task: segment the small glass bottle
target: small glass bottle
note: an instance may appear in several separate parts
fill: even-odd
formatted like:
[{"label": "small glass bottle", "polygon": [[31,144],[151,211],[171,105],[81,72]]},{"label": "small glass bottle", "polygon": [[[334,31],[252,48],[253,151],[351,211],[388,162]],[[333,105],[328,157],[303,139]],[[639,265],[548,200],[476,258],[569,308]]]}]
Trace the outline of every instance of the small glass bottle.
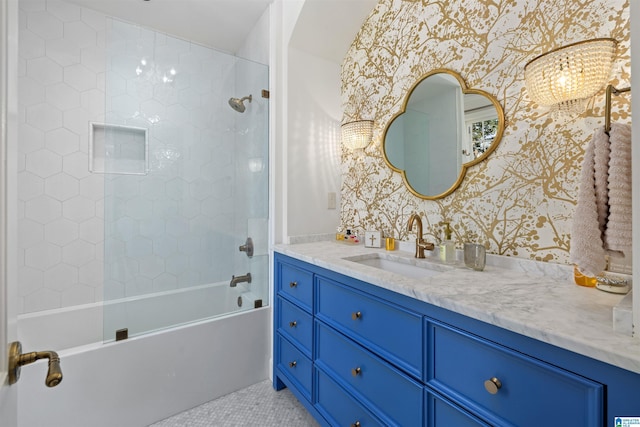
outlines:
[{"label": "small glass bottle", "polygon": [[443,232],[443,238],[440,247],[440,256],[441,260],[445,263],[452,263],[456,261],[455,244],[451,238],[452,234],[452,231],[449,225],[449,223],[445,223],[445,228]]}]

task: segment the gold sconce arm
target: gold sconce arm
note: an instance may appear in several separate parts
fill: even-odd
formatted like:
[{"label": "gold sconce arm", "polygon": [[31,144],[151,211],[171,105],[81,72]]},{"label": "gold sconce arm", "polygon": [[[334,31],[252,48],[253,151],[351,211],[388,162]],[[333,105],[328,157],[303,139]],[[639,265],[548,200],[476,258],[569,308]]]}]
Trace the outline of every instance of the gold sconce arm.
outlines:
[{"label": "gold sconce arm", "polygon": [[608,85],[606,89],[605,118],[605,132],[608,134],[611,129],[611,106],[612,108],[611,99],[612,95],[618,95],[622,93],[631,91],[631,87],[627,87],[618,89],[611,85]]},{"label": "gold sconce arm", "polygon": [[17,382],[20,376],[20,370],[22,366],[30,364],[38,360],[44,359],[48,359],[48,369],[45,381],[46,387],[55,387],[62,381],[63,375],[60,366],[60,359],[57,353],[53,351],[42,351],[38,352],[22,353],[22,346],[19,341],[11,343],[9,353],[9,367],[8,371],[9,377],[9,384],[13,384]]}]

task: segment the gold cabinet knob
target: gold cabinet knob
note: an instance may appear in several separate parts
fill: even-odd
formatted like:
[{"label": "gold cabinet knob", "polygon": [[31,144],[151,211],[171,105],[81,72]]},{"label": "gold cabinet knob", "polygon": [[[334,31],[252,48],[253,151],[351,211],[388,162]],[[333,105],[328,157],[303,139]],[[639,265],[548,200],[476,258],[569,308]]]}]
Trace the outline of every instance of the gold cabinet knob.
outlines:
[{"label": "gold cabinet knob", "polygon": [[355,367],[357,368],[353,368],[351,371],[352,376],[356,377],[357,376],[361,373],[361,368],[359,367]]},{"label": "gold cabinet knob", "polygon": [[501,382],[498,378],[494,377],[490,379],[485,381],[484,384],[485,389],[491,394],[497,394],[498,390],[502,387],[502,383]]},{"label": "gold cabinet knob", "polygon": [[289,321],[289,325],[291,328],[295,328],[297,325],[297,321],[291,321],[290,323]]},{"label": "gold cabinet knob", "polygon": [[358,421],[357,421],[353,423],[352,422],[351,427],[360,427],[361,425],[362,424]]},{"label": "gold cabinet knob", "polygon": [[295,281],[293,281],[289,283],[290,288],[294,288],[297,287],[298,283]]},{"label": "gold cabinet knob", "polygon": [[292,368],[296,367],[297,366],[297,362],[295,361],[293,361],[289,363],[289,367]]},{"label": "gold cabinet knob", "polygon": [[353,312],[351,316],[353,320],[356,320],[361,318],[362,317],[362,313],[359,311],[357,312]]}]

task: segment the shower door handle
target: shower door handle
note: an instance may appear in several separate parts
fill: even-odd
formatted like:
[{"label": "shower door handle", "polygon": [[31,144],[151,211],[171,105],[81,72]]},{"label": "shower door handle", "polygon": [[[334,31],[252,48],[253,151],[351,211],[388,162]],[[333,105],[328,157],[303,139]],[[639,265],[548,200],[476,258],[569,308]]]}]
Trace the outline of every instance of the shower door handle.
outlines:
[{"label": "shower door handle", "polygon": [[239,251],[244,252],[245,252],[248,257],[250,258],[252,257],[254,252],[254,248],[252,239],[249,236],[246,240],[245,244],[239,247]]}]

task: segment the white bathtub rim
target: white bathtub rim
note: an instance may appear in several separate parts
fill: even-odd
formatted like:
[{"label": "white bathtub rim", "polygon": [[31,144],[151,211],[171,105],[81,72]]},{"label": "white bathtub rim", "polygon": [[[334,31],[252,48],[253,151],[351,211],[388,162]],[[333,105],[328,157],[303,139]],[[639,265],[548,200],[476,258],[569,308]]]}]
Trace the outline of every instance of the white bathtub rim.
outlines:
[{"label": "white bathtub rim", "polygon": [[258,310],[269,310],[271,306],[265,306],[259,308],[234,312],[221,315],[213,316],[209,318],[188,322],[168,328],[162,328],[142,334],[137,335],[120,341],[111,340],[107,341],[98,341],[61,350],[57,352],[62,360],[66,356],[71,356],[90,351],[98,351],[106,347],[128,343],[151,338],[164,333],[175,332],[191,327],[196,327],[208,323],[244,315],[250,312]]},{"label": "white bathtub rim", "polygon": [[[225,293],[225,308],[206,316],[200,315],[197,319],[175,322],[145,329],[141,332],[134,332],[130,329],[130,339],[156,332],[161,332],[175,328],[223,318],[229,315],[240,314],[254,309],[254,301],[260,298],[241,285],[231,290],[225,281],[188,288],[159,292],[152,294],[134,296],[105,302],[96,302],[23,314],[18,316],[18,337],[22,341],[25,351],[39,351],[47,349],[59,352],[73,349],[77,347],[87,349],[94,345],[100,345],[113,341],[104,339],[104,310],[111,306],[142,303],[156,298],[160,300],[170,298],[174,295],[185,295],[191,292],[212,291]],[[237,307],[237,297],[246,298],[242,307]],[[233,294],[229,295],[230,289]]]}]

